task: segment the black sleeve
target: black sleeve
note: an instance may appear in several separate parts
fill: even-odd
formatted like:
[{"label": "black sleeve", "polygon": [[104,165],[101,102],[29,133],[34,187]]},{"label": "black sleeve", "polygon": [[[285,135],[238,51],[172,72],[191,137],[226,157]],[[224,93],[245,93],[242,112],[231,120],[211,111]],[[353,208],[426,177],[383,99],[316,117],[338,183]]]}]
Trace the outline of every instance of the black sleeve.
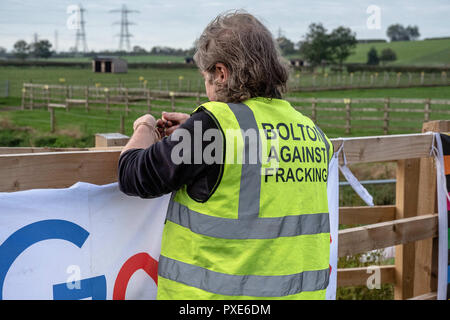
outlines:
[{"label": "black sleeve", "polygon": [[[200,192],[204,197],[208,198],[212,188],[216,183],[219,178],[219,173],[221,172],[220,163],[206,164],[201,156],[201,162],[196,164],[194,161],[195,146],[194,139],[194,123],[197,122],[196,126],[199,128],[199,122],[201,125],[201,138],[207,129],[219,129],[213,116],[201,109],[195,113],[178,129],[183,128],[189,132],[191,138],[190,163],[184,163],[177,164],[173,162],[171,156],[173,148],[180,142],[173,139],[174,134],[161,140],[146,149],[131,149],[127,151],[120,156],[118,167],[118,177],[119,187],[121,191],[128,195],[144,198],[150,198],[157,197],[178,190],[184,185],[189,185],[197,181],[204,181],[203,185],[208,189]],[[202,154],[206,146],[215,141],[205,141],[201,140]],[[221,141],[216,145],[224,146]],[[198,133],[195,137],[199,137]]]}]

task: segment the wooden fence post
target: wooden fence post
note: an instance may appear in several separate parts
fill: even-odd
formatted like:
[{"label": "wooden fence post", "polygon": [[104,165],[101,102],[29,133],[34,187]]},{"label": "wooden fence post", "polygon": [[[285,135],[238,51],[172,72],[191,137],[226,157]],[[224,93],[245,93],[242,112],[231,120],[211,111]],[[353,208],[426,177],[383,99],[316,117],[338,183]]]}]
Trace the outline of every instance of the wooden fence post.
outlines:
[{"label": "wooden fence post", "polygon": [[50,132],[53,133],[55,132],[55,111],[53,107],[49,107],[48,110],[49,108],[50,116]]},{"label": "wooden fence post", "polygon": [[25,103],[26,89],[24,85],[22,89],[21,104],[21,110],[24,110],[25,108]]},{"label": "wooden fence post", "polygon": [[49,108],[49,104],[51,103],[50,98],[50,90],[48,85],[46,85],[44,86],[46,99],[47,103],[47,107]]},{"label": "wooden fence post", "polygon": [[431,99],[429,98],[427,99],[426,100],[424,110],[424,122],[428,122],[430,119],[430,114],[431,101],[430,103]]},{"label": "wooden fence post", "polygon": [[[414,289],[414,296],[422,295],[431,292],[435,292],[437,288],[437,255],[432,253],[437,249],[437,238],[433,239],[423,239],[416,242],[415,251],[415,266]],[[424,215],[437,212],[436,168],[433,157],[420,158],[420,170],[417,215]],[[450,132],[450,121],[432,121],[424,123],[422,129],[423,133],[432,131],[435,132]]]},{"label": "wooden fence post", "polygon": [[86,112],[89,112],[89,88],[87,85],[85,88],[85,108]]},{"label": "wooden fence post", "polygon": [[120,115],[120,133],[123,134],[124,134],[124,126],[125,128],[124,123],[124,116],[122,115]]},{"label": "wooden fence post", "polygon": [[171,106],[172,113],[173,112],[175,112],[175,94],[172,92],[170,92]]},{"label": "wooden fence post", "polygon": [[129,95],[128,88],[125,88],[125,112],[128,117],[129,111]]},{"label": "wooden fence post", "polygon": [[[397,160],[396,183],[396,219],[400,219],[405,218],[417,216],[417,209],[419,181],[420,159]],[[415,242],[395,246],[395,275],[394,298],[402,300],[412,298],[414,294],[414,278]]]},{"label": "wooden fence post", "polygon": [[33,91],[33,87],[31,84],[30,89],[30,110],[33,110],[34,104]]},{"label": "wooden fence post", "polygon": [[311,117],[314,123],[315,122],[317,121],[317,113],[316,98],[313,98],[312,105],[312,112]]},{"label": "wooden fence post", "polygon": [[346,115],[345,120],[346,118],[345,132],[346,134],[350,134],[351,132],[351,99],[344,99]]},{"label": "wooden fence post", "polygon": [[150,89],[147,89],[146,92],[147,101],[148,113],[151,113],[151,96]]},{"label": "wooden fence post", "polygon": [[110,113],[110,108],[109,93],[109,89],[107,88],[104,89],[105,94],[106,110],[107,113]]},{"label": "wooden fence post", "polygon": [[384,112],[383,121],[384,119],[383,128],[384,134],[386,134],[386,136],[389,132],[389,114],[390,102],[390,98],[386,98],[385,100],[384,107]]}]

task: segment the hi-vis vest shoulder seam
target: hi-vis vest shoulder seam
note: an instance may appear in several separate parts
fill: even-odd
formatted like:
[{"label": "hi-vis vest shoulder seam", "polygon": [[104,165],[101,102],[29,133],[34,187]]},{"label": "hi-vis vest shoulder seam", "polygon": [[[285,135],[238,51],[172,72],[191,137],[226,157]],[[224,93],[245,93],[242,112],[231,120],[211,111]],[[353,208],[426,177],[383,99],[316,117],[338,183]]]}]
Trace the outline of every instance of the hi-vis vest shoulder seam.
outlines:
[{"label": "hi-vis vest shoulder seam", "polygon": [[[239,174],[235,168],[229,169],[228,174],[236,174],[235,179],[224,176],[221,183],[229,184],[228,189],[216,189],[216,194],[204,203],[199,204],[189,197],[183,188],[170,200],[167,215],[167,224],[164,233],[158,272],[162,285],[158,289],[158,299],[172,297],[176,299],[189,299],[188,292],[197,294],[205,299],[233,297],[296,297],[305,293],[311,293],[310,297],[323,299],[329,276],[328,260],[329,250],[329,213],[317,210],[300,214],[291,213],[281,216],[260,216],[262,184],[261,172],[262,168],[261,157],[254,163],[241,162]],[[260,130],[253,110],[246,103],[234,104],[210,103],[203,106],[221,121],[241,130],[242,136],[246,130],[256,130],[256,153],[261,154],[260,139]],[[251,259],[258,259],[254,252],[249,252],[247,257],[243,256],[247,247],[246,241],[251,241],[253,247],[258,246],[258,255],[266,252],[264,244],[277,245],[283,254],[290,254],[292,249],[287,244],[296,242],[295,247],[308,249],[294,254],[305,255],[297,261],[295,257],[289,258],[289,268],[284,271],[274,269],[276,264],[271,263],[271,267],[243,273],[246,268],[253,269]],[[237,201],[237,215],[232,218],[223,215],[205,214],[202,205],[220,209],[226,213],[227,206],[216,206],[227,202],[227,196]],[[233,250],[238,247],[223,248],[231,259],[236,258],[236,262],[226,260],[230,268],[220,269],[216,263],[225,259],[220,256],[221,245],[225,239],[241,244],[235,255]],[[187,249],[169,246],[171,237],[177,237],[177,234],[188,241],[192,238],[193,243],[187,243]],[[242,159],[249,159],[251,150],[250,142],[242,137]],[[326,147],[327,158],[324,171],[328,166],[330,144],[323,133],[317,134]],[[317,263],[303,263],[301,259],[319,259]],[[325,202],[326,200],[326,181],[321,181],[321,186],[325,185]],[[188,250],[189,255],[176,250]],[[238,266],[246,260],[247,266]],[[232,188],[239,187],[233,194]],[[272,258],[260,256],[263,260]],[[198,260],[195,256],[205,256]],[[195,241],[202,241],[197,246]],[[274,246],[269,250],[277,250]]]}]

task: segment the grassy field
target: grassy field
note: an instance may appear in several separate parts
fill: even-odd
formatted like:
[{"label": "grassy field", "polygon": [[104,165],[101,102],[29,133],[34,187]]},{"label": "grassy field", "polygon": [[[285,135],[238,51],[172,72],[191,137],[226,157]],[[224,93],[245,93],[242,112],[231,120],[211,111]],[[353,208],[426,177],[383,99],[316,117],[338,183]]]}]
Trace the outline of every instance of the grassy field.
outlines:
[{"label": "grassy field", "polygon": [[444,39],[442,40],[410,41],[404,41],[385,43],[372,43],[358,44],[354,53],[348,58],[346,62],[351,63],[363,63],[367,62],[367,53],[373,46],[378,52],[379,55],[383,49],[390,48],[396,52],[397,56],[397,60],[391,64],[406,65],[433,65],[437,66],[450,64],[450,39]]},{"label": "grassy field", "polygon": [[[164,91],[168,86],[170,90],[187,90],[189,84],[192,90],[200,87],[202,91],[204,87],[202,77],[196,68],[180,69],[153,68],[145,69],[129,69],[128,73],[118,74],[93,73],[90,69],[78,68],[56,67],[0,67],[0,86],[8,79],[10,86],[10,96],[17,97],[21,95],[22,84],[25,82],[30,82],[42,84],[61,84],[60,79],[63,77],[65,85],[88,85],[93,86],[97,83],[104,87],[117,87],[121,82],[124,86],[131,87],[139,87],[143,83],[138,79],[142,77],[148,82],[148,86],[155,89],[160,87]],[[180,82],[179,77],[182,76],[181,87],[179,87]]]},{"label": "grassy field", "polygon": [[[120,57],[130,63],[185,63],[185,56],[179,56],[157,55],[137,55],[135,56],[122,56]],[[90,62],[92,59],[89,57],[78,57],[58,58],[50,58],[46,60],[49,61],[72,62]]]},{"label": "grassy field", "polygon": [[[450,64],[450,39],[442,39],[438,40],[406,41],[379,43],[358,43],[352,54],[351,54],[344,63],[367,63],[367,53],[373,46],[377,51],[379,56],[384,48],[391,48],[396,52],[397,60],[391,64],[398,65],[433,66],[445,66]],[[297,54],[288,56],[288,58],[300,58]]]}]

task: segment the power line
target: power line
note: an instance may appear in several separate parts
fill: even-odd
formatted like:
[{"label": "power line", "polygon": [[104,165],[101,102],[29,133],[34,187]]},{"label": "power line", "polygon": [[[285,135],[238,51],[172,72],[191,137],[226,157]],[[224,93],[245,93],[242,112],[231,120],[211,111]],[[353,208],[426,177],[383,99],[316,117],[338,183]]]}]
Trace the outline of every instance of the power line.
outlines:
[{"label": "power line", "polygon": [[79,18],[77,27],[76,32],[75,52],[79,52],[79,43],[81,43],[83,47],[83,52],[86,53],[88,49],[87,48],[86,36],[85,27],[84,12],[86,11],[80,4],[78,7],[78,11],[77,13]]},{"label": "power line", "polygon": [[113,23],[114,24],[119,24],[121,25],[120,29],[120,33],[118,36],[120,37],[119,44],[119,51],[122,51],[124,48],[124,43],[126,46],[126,51],[130,51],[131,46],[130,45],[130,38],[134,35],[130,34],[128,26],[136,23],[129,22],[128,18],[128,14],[131,13],[139,13],[139,11],[135,10],[131,10],[127,9],[126,5],[122,5],[121,9],[110,10],[110,12],[120,12],[121,14],[121,20],[122,21]]}]

